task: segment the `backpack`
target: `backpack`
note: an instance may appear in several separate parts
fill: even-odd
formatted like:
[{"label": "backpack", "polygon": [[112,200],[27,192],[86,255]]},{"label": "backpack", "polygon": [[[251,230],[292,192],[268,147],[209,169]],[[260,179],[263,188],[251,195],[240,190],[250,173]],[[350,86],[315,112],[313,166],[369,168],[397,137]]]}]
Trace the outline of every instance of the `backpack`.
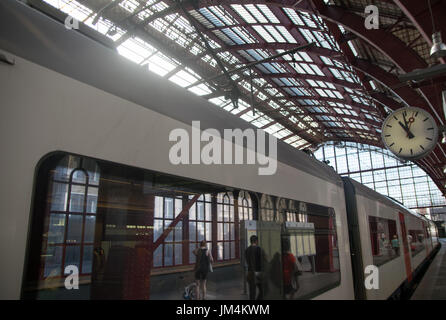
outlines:
[{"label": "backpack", "polygon": [[209,271],[209,266],[210,262],[209,257],[207,254],[207,250],[209,249],[200,249],[198,254],[197,256],[196,271],[207,272]]}]

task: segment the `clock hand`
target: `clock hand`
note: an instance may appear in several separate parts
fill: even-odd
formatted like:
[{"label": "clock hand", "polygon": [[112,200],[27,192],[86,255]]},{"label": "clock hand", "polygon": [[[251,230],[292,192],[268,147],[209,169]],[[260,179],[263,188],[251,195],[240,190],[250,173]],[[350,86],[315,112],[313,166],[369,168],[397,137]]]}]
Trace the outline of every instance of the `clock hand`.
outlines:
[{"label": "clock hand", "polygon": [[409,138],[410,139],[414,138],[414,136],[407,126],[408,125],[402,125],[404,124],[400,121],[397,123],[399,123],[401,127],[405,130]]}]

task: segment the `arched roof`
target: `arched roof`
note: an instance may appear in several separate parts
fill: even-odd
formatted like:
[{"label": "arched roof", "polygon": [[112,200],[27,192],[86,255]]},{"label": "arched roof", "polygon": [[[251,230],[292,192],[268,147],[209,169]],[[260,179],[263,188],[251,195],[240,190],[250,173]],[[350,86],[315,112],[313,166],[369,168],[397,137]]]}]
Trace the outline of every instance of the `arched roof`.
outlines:
[{"label": "arched roof", "polygon": [[[381,124],[389,111],[407,105],[420,107],[430,111],[440,126],[444,122],[441,100],[441,90],[445,90],[444,83],[423,83],[410,86],[398,80],[398,75],[439,63],[445,63],[444,58],[436,61],[429,57],[432,28],[432,21],[426,1],[377,0],[372,2],[379,8],[379,29],[365,29],[365,8],[370,2],[363,0],[287,0],[283,1],[209,0],[76,0],[30,0],[29,4],[49,13],[47,3],[77,18],[101,33],[104,41],[130,59],[192,91],[297,148],[313,148],[327,141],[351,141],[382,147]],[[441,190],[445,191],[443,167],[446,163],[446,152],[440,143],[431,154],[417,162],[432,178]],[[306,47],[300,51],[257,65],[251,69],[229,74],[230,70],[312,42],[316,45]],[[446,24],[442,16],[446,9],[446,0],[430,0],[435,26],[446,37]],[[237,109],[227,98],[235,86],[240,99]],[[218,74],[227,75],[216,78]]]}]

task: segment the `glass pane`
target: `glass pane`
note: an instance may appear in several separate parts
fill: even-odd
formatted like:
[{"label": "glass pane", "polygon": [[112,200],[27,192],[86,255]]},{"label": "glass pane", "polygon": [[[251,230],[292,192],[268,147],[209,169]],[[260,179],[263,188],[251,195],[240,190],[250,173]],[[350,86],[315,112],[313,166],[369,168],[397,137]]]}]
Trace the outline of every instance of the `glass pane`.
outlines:
[{"label": "glass pane", "polygon": [[69,211],[74,212],[83,212],[84,205],[84,201],[85,187],[83,186],[72,185],[71,188],[70,208]]},{"label": "glass pane", "polygon": [[235,236],[234,225],[234,223],[231,223],[230,226],[230,240],[234,240]]},{"label": "glass pane", "polygon": [[173,264],[173,245],[171,244],[165,244],[164,247],[164,266],[172,266]]},{"label": "glass pane", "polygon": [[45,256],[44,277],[52,277],[61,275],[62,260],[63,248],[60,246],[49,246],[45,254]]},{"label": "glass pane", "polygon": [[86,212],[89,213],[96,213],[97,208],[98,188],[96,187],[88,187],[87,204]]},{"label": "glass pane", "polygon": [[190,222],[189,225],[189,240],[192,241],[196,241],[196,223],[194,222]]},{"label": "glass pane", "polygon": [[84,236],[84,242],[94,242],[95,228],[95,221],[96,217],[94,216],[87,216],[85,217]]},{"label": "glass pane", "polygon": [[182,199],[175,199],[175,217],[176,217],[181,213],[182,209]]},{"label": "glass pane", "polygon": [[93,246],[91,245],[87,245],[83,247],[83,256],[82,269],[82,273],[90,273],[92,272],[93,260]]},{"label": "glass pane", "polygon": [[197,244],[195,243],[191,243],[189,246],[189,263],[195,263],[196,259],[196,257],[193,253],[193,252],[196,248]]},{"label": "glass pane", "polygon": [[65,214],[51,214],[50,217],[48,236],[48,243],[50,244],[59,243],[63,243],[64,239],[65,227]]},{"label": "glass pane", "polygon": [[165,220],[164,223],[164,230],[169,229],[169,231],[166,238],[165,237],[165,241],[173,241],[173,233],[174,231],[169,227],[170,225],[173,221],[174,220]]},{"label": "glass pane", "polygon": [[155,196],[154,214],[155,217],[158,218],[162,218],[163,216],[163,198],[161,197]]},{"label": "glass pane", "polygon": [[204,203],[202,202],[197,202],[197,220],[204,220]]},{"label": "glass pane", "polygon": [[205,224],[202,222],[198,222],[197,225],[197,241],[200,241],[204,240],[205,233],[204,226]]},{"label": "glass pane", "polygon": [[231,259],[235,259],[235,242],[231,242],[230,244],[231,250]]},{"label": "glass pane", "polygon": [[75,156],[70,155],[65,157],[64,158],[56,168],[54,178],[55,179],[57,180],[68,181],[71,173],[73,169],[79,167],[80,162],[80,158]]},{"label": "glass pane", "polygon": [[95,160],[86,158],[83,162],[83,166],[87,171],[88,176],[89,180],[89,184],[99,185],[100,172],[99,174],[99,168]]},{"label": "glass pane", "polygon": [[223,260],[223,244],[222,242],[218,242],[217,245],[217,259],[219,260]]},{"label": "glass pane", "polygon": [[82,215],[78,215],[70,214],[68,216],[68,230],[67,234],[66,243],[79,243],[81,242],[82,232],[82,225],[83,219]]},{"label": "glass pane", "polygon": [[189,219],[192,220],[196,220],[196,207],[195,203],[194,203],[189,210]]},{"label": "glass pane", "polygon": [[154,267],[158,267],[162,266],[162,250],[163,246],[162,244],[158,246],[154,252],[153,257],[153,263]]},{"label": "glass pane", "polygon": [[183,232],[182,227],[183,229],[182,225],[182,221],[179,221],[175,228],[175,234],[174,241],[177,242],[182,241],[182,230]]},{"label": "glass pane", "polygon": [[211,221],[212,219],[212,210],[211,203],[206,203],[206,218],[205,216],[206,221]]},{"label": "glass pane", "polygon": [[68,184],[62,183],[53,183],[53,188],[51,200],[51,210],[54,211],[66,211],[67,200],[68,194]]},{"label": "glass pane", "polygon": [[86,176],[84,172],[85,171],[80,170],[76,170],[73,174],[73,176],[72,181],[76,183],[81,183],[85,184],[86,182]]},{"label": "glass pane", "polygon": [[217,240],[223,240],[223,223],[218,223],[217,228]]},{"label": "glass pane", "polygon": [[229,252],[229,242],[224,242],[224,258],[225,260],[229,259],[230,255],[229,257],[230,250]]},{"label": "glass pane", "polygon": [[224,240],[229,240],[229,225],[228,223],[224,223],[223,225],[224,229]]},{"label": "glass pane", "polygon": [[173,217],[173,201],[175,201],[171,198],[165,198],[165,210],[164,215],[165,213],[165,218],[169,218],[172,219]]},{"label": "glass pane", "polygon": [[154,222],[154,241],[158,241],[157,240],[162,233],[163,231],[163,220],[157,219],[155,219]]},{"label": "glass pane", "polygon": [[80,259],[80,246],[67,246],[65,250],[65,268],[70,265],[76,265],[79,269]]},{"label": "glass pane", "polygon": [[181,265],[182,263],[182,245],[180,244],[175,244],[175,265]]},{"label": "glass pane", "polygon": [[204,240],[208,241],[211,241],[212,239],[212,224],[210,223],[206,223],[206,237],[205,235],[206,239]]}]

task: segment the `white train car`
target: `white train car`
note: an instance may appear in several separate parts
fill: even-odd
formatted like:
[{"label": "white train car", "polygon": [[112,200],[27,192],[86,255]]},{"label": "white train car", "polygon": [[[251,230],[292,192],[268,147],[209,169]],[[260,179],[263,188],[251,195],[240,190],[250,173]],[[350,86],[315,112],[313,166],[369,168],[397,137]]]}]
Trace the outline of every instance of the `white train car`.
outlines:
[{"label": "white train car", "polygon": [[[430,260],[436,251],[438,242],[430,230],[433,223],[427,219],[410,211],[400,204],[380,194],[349,178],[343,178],[345,186],[347,208],[349,224],[350,240],[356,299],[374,299],[403,298],[407,297],[410,288],[419,272]],[[364,284],[368,274],[363,274],[368,266],[376,266],[378,270],[377,286],[368,290]]]},{"label": "white train car", "polygon": [[[191,121],[201,120],[201,129],[214,128],[221,132],[227,128],[256,129],[245,122],[162,78],[152,74],[119,56],[116,52],[17,1],[0,1],[0,50],[14,65],[0,63],[0,144],[1,148],[0,217],[0,252],[3,258],[0,267],[0,299],[91,299],[98,298],[147,299],[181,298],[182,289],[192,273],[194,260],[191,251],[201,239],[207,241],[216,261],[208,286],[209,292],[216,299],[241,299],[244,284],[240,259],[238,224],[242,219],[273,220],[279,223],[285,220],[307,222],[313,225],[315,253],[311,259],[301,252],[304,269],[299,297],[319,299],[354,299],[349,240],[343,182],[331,168],[279,141],[277,169],[275,175],[258,175],[258,165],[174,165],[169,160],[169,151],[173,144],[168,138],[172,130],[180,128],[191,132]],[[80,273],[80,290],[66,290],[64,283],[66,268],[75,265]],[[265,298],[281,299],[283,287],[269,284]],[[271,263],[278,248],[269,247]],[[404,267],[398,258],[394,263],[402,272]],[[382,216],[391,214],[388,209],[382,208]]]}]

